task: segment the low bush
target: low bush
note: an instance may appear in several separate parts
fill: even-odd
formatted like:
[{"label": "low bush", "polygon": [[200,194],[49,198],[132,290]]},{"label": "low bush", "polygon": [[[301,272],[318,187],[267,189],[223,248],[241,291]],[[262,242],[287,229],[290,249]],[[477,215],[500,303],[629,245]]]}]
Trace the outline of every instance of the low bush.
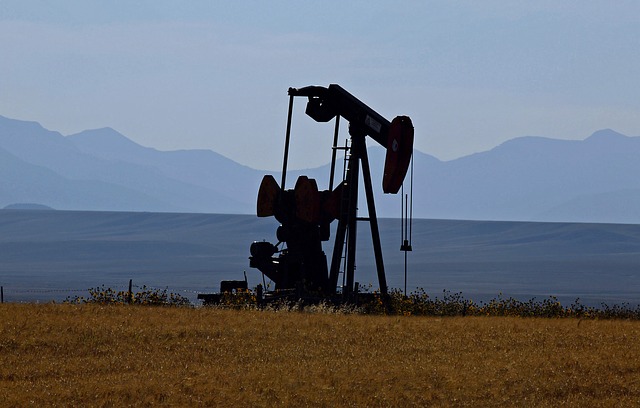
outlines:
[{"label": "low bush", "polygon": [[78,296],[67,298],[64,303],[69,303],[80,304],[87,303],[107,305],[110,304],[127,304],[153,306],[190,306],[189,299],[181,295],[173,293],[168,293],[167,289],[150,288],[143,286],[140,291],[133,292],[125,291],[116,291],[103,285],[99,287],[87,289],[89,293],[88,297]]},{"label": "low bush", "polygon": [[[228,309],[257,309],[271,311],[303,311],[311,313],[340,314],[399,315],[406,316],[490,316],[591,319],[625,319],[640,320],[640,305],[633,307],[626,303],[611,306],[604,303],[599,307],[588,306],[581,303],[579,298],[569,305],[563,305],[554,295],[539,301],[535,298],[523,301],[510,297],[504,297],[500,294],[487,302],[476,302],[466,298],[459,292],[442,291],[442,297],[430,297],[424,289],[420,288],[406,296],[399,290],[393,290],[385,297],[378,292],[364,293],[354,302],[344,302],[339,298],[327,299],[319,297],[308,299],[298,298],[288,294],[279,297],[277,293],[271,293],[268,299],[260,299],[257,290],[240,290],[236,292],[222,294],[218,303],[209,306]],[[104,286],[88,289],[89,295],[67,298],[66,303],[80,304],[84,303],[103,304],[126,304],[156,306],[192,306],[188,298],[175,293],[169,293],[167,289],[154,289],[144,286],[138,292],[118,291]]]},{"label": "low bush", "polygon": [[221,308],[282,310],[291,311],[296,310],[314,313],[364,314],[379,315],[428,316],[490,316],[591,319],[627,319],[640,320],[640,306],[632,307],[628,304],[610,306],[602,302],[601,307],[593,307],[582,304],[579,298],[569,305],[564,305],[554,296],[539,300],[533,298],[526,301],[521,301],[511,297],[504,298],[501,294],[487,302],[476,302],[466,298],[460,293],[443,292],[441,297],[431,297],[421,288],[407,295],[398,290],[393,290],[385,297],[377,292],[367,293],[355,302],[344,302],[334,299],[297,299],[291,296],[274,297],[274,300],[264,300],[258,299],[256,291],[248,290],[223,295],[218,304],[211,306]]}]

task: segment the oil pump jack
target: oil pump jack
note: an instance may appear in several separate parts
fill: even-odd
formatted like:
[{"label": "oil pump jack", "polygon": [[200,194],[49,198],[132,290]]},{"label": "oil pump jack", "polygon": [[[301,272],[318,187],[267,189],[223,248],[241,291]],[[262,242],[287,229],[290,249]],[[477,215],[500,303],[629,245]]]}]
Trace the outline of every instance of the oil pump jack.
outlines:
[{"label": "oil pump jack", "polygon": [[[384,193],[396,194],[400,190],[410,164],[413,149],[414,129],[409,116],[398,116],[389,121],[338,85],[332,84],[327,87],[313,86],[288,89],[289,103],[282,176],[279,186],[273,175],[264,175],[259,189],[257,201],[257,217],[274,216],[280,224],[276,232],[278,243],[254,242],[250,248],[250,266],[259,270],[275,283],[275,292],[295,291],[298,296],[335,297],[338,291],[339,275],[344,274],[341,292],[342,298],[348,300],[359,290],[355,282],[357,222],[369,221],[380,293],[385,296],[388,292],[366,144],[366,136],[386,148],[386,154],[382,187]],[[320,191],[315,180],[301,175],[291,190],[285,188],[293,106],[295,97],[307,97],[305,113],[317,122],[327,122],[335,118],[335,127],[329,189]],[[344,150],[346,167],[343,181],[333,188],[337,150]],[[322,248],[322,242],[330,239],[330,223],[338,221],[330,265]],[[358,196],[360,176],[362,176],[369,217],[358,217]],[[349,123],[350,143],[342,147],[337,147],[340,117]]]}]

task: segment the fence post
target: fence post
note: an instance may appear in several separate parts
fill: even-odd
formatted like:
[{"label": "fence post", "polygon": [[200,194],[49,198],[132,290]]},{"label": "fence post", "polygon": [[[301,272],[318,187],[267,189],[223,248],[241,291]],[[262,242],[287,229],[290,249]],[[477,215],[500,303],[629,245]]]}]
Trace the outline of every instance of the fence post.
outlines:
[{"label": "fence post", "polygon": [[131,304],[133,299],[132,288],[132,279],[130,279],[129,282],[128,294],[127,299],[127,303]]},{"label": "fence post", "polygon": [[0,286],[0,303],[4,303],[4,299],[3,286]]},{"label": "fence post", "polygon": [[256,300],[258,307],[261,307],[262,306],[263,296],[263,286],[260,284],[259,283],[256,287]]}]

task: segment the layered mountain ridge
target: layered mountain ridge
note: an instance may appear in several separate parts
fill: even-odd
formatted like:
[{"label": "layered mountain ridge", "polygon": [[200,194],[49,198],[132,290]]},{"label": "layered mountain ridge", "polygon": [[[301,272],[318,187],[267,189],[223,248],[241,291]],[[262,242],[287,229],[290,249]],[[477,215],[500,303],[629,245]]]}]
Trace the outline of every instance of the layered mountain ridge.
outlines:
[{"label": "layered mountain ridge", "polygon": [[[35,203],[58,209],[253,214],[258,186],[264,172],[240,164],[210,150],[161,151],[140,145],[111,128],[94,129],[67,136],[44,128],[38,123],[0,117],[0,208],[16,203]],[[444,162],[419,151],[414,152],[413,216],[420,218],[490,220],[640,223],[640,181],[636,176],[640,170],[640,137],[629,137],[610,129],[602,129],[582,140],[568,140],[529,136],[512,139],[490,150]],[[380,184],[385,152],[378,146],[369,148],[378,216],[399,217],[401,197],[381,194]],[[316,178],[321,189],[328,185],[329,164],[318,168],[292,171],[288,180],[302,174]]]}]

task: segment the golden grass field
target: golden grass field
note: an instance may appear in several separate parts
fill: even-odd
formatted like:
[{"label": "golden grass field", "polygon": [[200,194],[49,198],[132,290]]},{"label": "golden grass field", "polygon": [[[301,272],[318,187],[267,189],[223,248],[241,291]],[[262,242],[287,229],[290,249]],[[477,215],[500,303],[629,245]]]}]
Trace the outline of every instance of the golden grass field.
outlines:
[{"label": "golden grass field", "polygon": [[4,304],[0,306],[0,406],[182,406],[488,406],[640,406],[640,321],[557,319],[502,317],[401,317],[265,311],[131,306]]}]

